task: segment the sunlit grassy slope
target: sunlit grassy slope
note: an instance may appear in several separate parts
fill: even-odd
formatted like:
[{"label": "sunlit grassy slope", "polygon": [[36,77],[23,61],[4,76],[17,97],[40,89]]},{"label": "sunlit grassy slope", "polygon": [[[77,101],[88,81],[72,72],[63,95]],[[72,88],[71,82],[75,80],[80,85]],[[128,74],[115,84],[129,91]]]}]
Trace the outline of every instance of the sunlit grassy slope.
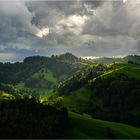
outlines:
[{"label": "sunlit grassy slope", "polygon": [[[39,78],[39,79],[44,78],[46,81],[51,82],[55,84],[56,84],[57,80],[56,79],[53,75],[53,73],[49,70],[45,71],[43,68],[42,70],[34,74],[32,77]],[[42,75],[42,77],[39,76]]]},{"label": "sunlit grassy slope", "polygon": [[139,65],[129,64],[125,62],[117,62],[113,63],[107,65],[113,67],[113,69],[106,72],[101,76],[103,76],[116,75],[114,74],[121,73],[128,75],[127,76],[136,78],[140,78],[140,66]]},{"label": "sunlit grassy slope", "polygon": [[12,100],[16,98],[12,95],[4,92],[5,91],[0,91],[0,100]]},{"label": "sunlit grassy slope", "polygon": [[29,88],[24,85],[24,83],[21,83],[15,86],[17,89],[18,90],[25,90],[30,91],[34,94],[37,94],[39,97],[39,99],[41,103],[45,101],[48,101],[49,97],[53,96],[54,95],[58,93],[56,92],[52,89],[42,88]]},{"label": "sunlit grassy slope", "polygon": [[138,138],[136,139],[140,138],[140,128],[133,127],[129,125],[118,123],[105,121],[94,119],[86,115],[81,115],[74,113],[70,112],[69,115],[71,123],[71,128],[61,137],[66,138],[101,138],[123,138],[121,139],[127,138],[125,139],[131,138],[133,139]]}]

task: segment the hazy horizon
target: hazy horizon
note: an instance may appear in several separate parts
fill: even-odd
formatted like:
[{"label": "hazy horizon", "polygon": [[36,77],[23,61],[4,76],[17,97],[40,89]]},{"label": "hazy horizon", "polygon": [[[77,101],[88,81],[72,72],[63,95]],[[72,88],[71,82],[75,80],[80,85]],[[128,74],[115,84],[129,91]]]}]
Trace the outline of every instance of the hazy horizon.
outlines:
[{"label": "hazy horizon", "polygon": [[56,55],[54,56],[59,55],[67,53],[70,53],[75,56],[79,58],[86,59],[91,59],[106,58],[123,58],[127,56],[131,56],[129,55],[134,56],[136,56],[134,55],[140,56],[140,54],[131,54],[120,56],[121,55],[117,56],[91,56],[93,55],[89,56],[78,56],[70,52],[64,52],[66,53],[55,54],[51,54],[47,56],[43,55],[35,54],[37,55],[33,54],[35,55],[29,55],[24,57],[20,59],[14,60],[5,60],[7,59],[3,60],[0,59],[0,63],[10,63],[23,62],[25,58],[30,57],[36,56],[47,57],[51,57],[52,55]]}]

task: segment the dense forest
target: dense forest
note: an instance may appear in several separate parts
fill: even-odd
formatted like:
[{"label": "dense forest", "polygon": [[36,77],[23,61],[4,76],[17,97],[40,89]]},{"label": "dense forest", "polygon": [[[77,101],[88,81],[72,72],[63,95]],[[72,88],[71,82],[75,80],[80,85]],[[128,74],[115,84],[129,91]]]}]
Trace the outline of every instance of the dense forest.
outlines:
[{"label": "dense forest", "polygon": [[67,129],[68,125],[68,113],[66,109],[65,108],[60,110],[58,110],[48,105],[44,105],[36,102],[34,98],[29,99],[27,97],[23,99],[8,100],[4,100],[0,102],[0,127],[1,125],[0,132],[0,138],[59,138],[62,134]]}]

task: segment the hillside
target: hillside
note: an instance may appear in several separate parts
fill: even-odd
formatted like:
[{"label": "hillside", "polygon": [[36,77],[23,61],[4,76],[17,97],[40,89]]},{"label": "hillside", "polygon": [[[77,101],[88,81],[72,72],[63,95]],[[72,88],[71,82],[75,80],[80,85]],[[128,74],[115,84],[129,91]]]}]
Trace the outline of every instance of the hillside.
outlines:
[{"label": "hillside", "polygon": [[136,55],[129,55],[123,58],[124,61],[130,61],[134,63],[140,64],[140,56]]},{"label": "hillside", "polygon": [[[38,122],[37,126],[45,122],[48,126],[44,125],[40,129],[47,128],[51,133],[54,139],[56,135],[60,137],[62,133],[64,138],[139,138],[140,134],[139,129],[134,127],[140,127],[140,101],[139,103],[140,95],[140,65],[132,61],[112,61],[112,59],[108,59],[106,64],[100,64],[91,62],[88,60],[84,60],[69,53],[50,57],[34,56],[25,58],[23,62],[11,63],[0,63],[0,103],[5,104],[1,109],[2,111],[7,103],[7,115],[3,112],[5,116],[4,119],[4,123],[7,126],[8,117],[13,115],[15,120],[11,120],[16,124],[16,117],[19,112],[21,119],[23,119],[23,117],[32,118],[34,122],[28,123],[32,126],[36,121],[36,115],[45,112],[41,109],[34,113],[34,104],[36,109],[44,107],[53,106],[54,110],[60,113],[62,118],[68,110],[70,113],[66,121],[68,129],[67,133],[60,132],[60,134],[53,133],[52,130],[58,129],[58,127],[54,128],[59,122],[59,116],[52,115],[48,116],[47,121],[44,117],[40,116],[40,120],[44,120]],[[0,130],[4,134],[3,137],[6,137],[6,130]],[[36,137],[41,136],[41,131],[38,133]],[[12,135],[16,136],[15,131],[12,131]],[[31,110],[27,110],[29,103]],[[58,120],[54,121],[54,117],[58,117]],[[22,129],[26,132],[21,123],[21,129]],[[45,132],[44,137],[49,137]],[[24,101],[23,105],[18,101]],[[64,112],[61,115],[61,107]],[[20,107],[26,110],[21,109],[22,113],[20,111],[19,107]],[[15,106],[18,113],[15,112]],[[10,108],[9,104],[13,107],[14,108]],[[9,128],[7,133],[10,133]],[[61,128],[61,121],[59,127]],[[35,132],[39,129],[33,130]],[[71,112],[73,112],[79,113],[77,114]],[[22,116],[25,112],[25,116]],[[17,124],[20,124],[19,120]],[[12,127],[16,129],[16,126]],[[33,134],[31,133],[31,139]]]},{"label": "hillside", "polygon": [[113,75],[121,73],[127,75],[128,77],[139,78],[140,78],[140,66],[139,65],[131,64],[124,62],[117,62],[109,64],[106,66],[111,66],[113,69],[104,73],[102,76],[113,76]]},{"label": "hillside", "polygon": [[[89,62],[93,63],[102,64],[106,64],[104,65],[111,63],[115,61],[115,62],[119,61],[124,62],[125,60],[121,59],[123,58],[118,58],[104,57],[98,57],[100,58],[88,59]],[[126,60],[126,62],[127,61],[129,60]]]},{"label": "hillside", "polygon": [[52,57],[52,58],[56,58],[58,60],[66,62],[75,62],[79,60],[79,58],[72,54],[67,52],[67,53],[59,55],[54,56],[53,54]]},{"label": "hillside", "polygon": [[[0,78],[2,83],[15,84],[22,82],[26,83],[26,81],[31,80],[29,79],[36,78],[38,81],[39,79],[37,75],[41,76],[41,78],[47,79],[44,81],[48,81],[49,84],[53,85],[53,83],[56,83],[56,80],[60,80],[61,79],[67,75],[69,75],[74,72],[78,69],[78,65],[72,65],[71,62],[65,62],[63,59],[59,59],[56,57],[50,57],[36,56],[32,56],[24,59],[24,61],[20,63],[18,62],[11,64],[13,63],[0,63]],[[76,58],[71,54],[70,53],[68,58],[67,58],[67,54],[63,54],[63,58],[65,58],[65,57],[70,61],[73,57]],[[78,62],[78,57],[77,60]]]},{"label": "hillside", "polygon": [[140,56],[136,55],[127,55],[129,56],[114,58],[116,57],[102,57],[91,59],[93,58],[87,59],[87,60],[92,63],[105,64],[109,64],[113,62],[128,62],[129,61],[131,63],[140,64]]},{"label": "hillside", "polygon": [[96,66],[87,71],[85,71],[81,74],[76,74],[72,77],[60,84],[59,88],[60,96],[62,93],[63,99],[61,105],[67,107],[71,110],[77,110],[75,111],[81,113],[85,112],[92,115],[94,118],[98,118],[106,120],[121,122],[122,122],[134,125],[139,126],[140,119],[140,114],[139,110],[140,105],[139,101],[140,97],[140,86],[139,88],[140,80],[140,66],[135,64],[131,64],[124,62],[116,62],[109,64],[106,66]]},{"label": "hillside", "polygon": [[114,138],[121,139],[136,139],[140,138],[140,128],[138,128],[127,125],[124,124],[111,122],[94,119],[87,115],[81,115],[74,113],[71,112],[69,113],[71,124],[72,122],[71,127],[63,136],[63,138],[70,138],[91,139],[95,138],[102,139],[111,139],[109,138],[116,139]]}]

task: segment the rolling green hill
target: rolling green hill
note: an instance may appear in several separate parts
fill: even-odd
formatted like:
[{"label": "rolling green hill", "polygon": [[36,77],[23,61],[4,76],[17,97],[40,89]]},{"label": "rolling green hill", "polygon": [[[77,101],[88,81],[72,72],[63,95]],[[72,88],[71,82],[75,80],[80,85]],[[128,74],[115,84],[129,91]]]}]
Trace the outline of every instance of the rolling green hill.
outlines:
[{"label": "rolling green hill", "polygon": [[52,86],[56,86],[57,82],[57,80],[54,76],[52,72],[50,70],[42,69],[41,70],[35,73],[28,79],[27,80],[25,83],[25,84],[27,87],[36,88],[51,88]]},{"label": "rolling green hill", "polygon": [[87,115],[81,115],[74,113],[70,112],[69,114],[70,120],[72,124],[71,123],[71,127],[63,136],[63,138],[77,138],[82,139],[82,138],[86,139],[91,138],[89,139],[94,138],[105,139],[111,138],[124,139],[139,139],[140,137],[140,128],[138,128],[127,125],[124,124],[111,122],[94,119]]},{"label": "rolling green hill", "polygon": [[102,57],[91,59],[86,60],[92,63],[102,64],[100,63],[104,64],[109,64],[115,61],[116,62],[132,62],[130,63],[140,64],[140,56],[136,55],[127,55],[129,56],[114,58],[116,57]]},{"label": "rolling green hill", "polygon": [[125,62],[126,61],[121,58],[116,58],[104,57],[100,57],[98,58],[92,59],[88,59],[89,62],[93,63],[102,64],[106,64],[104,65],[112,63],[114,61],[118,62],[117,61]]},{"label": "rolling green hill", "polygon": [[[59,56],[61,57],[56,56],[52,57],[34,56],[32,56],[25,58],[23,62],[9,63],[0,63],[0,82],[4,83],[13,84],[17,84],[22,82],[26,83],[25,82],[31,78],[35,78],[35,81],[40,76],[44,77],[45,80],[49,82],[55,83],[58,79],[60,80],[63,76],[71,74],[76,71],[78,67],[74,67],[76,66],[72,64],[71,60],[81,61],[78,58],[71,54],[66,53],[66,54],[61,55],[64,57]],[[66,60],[68,61],[63,61]],[[62,59],[59,59],[60,58]]]},{"label": "rolling green hill", "polygon": [[110,67],[114,68],[109,71],[105,72],[102,76],[111,76],[115,75],[119,73],[122,73],[128,76],[128,77],[139,78],[140,78],[140,66],[138,65],[133,64],[129,64],[125,62],[117,62],[109,64],[106,66],[112,66]]},{"label": "rolling green hill", "polygon": [[14,100],[16,98],[12,95],[4,92],[5,91],[0,91],[0,101],[3,100]]},{"label": "rolling green hill", "polygon": [[124,62],[114,62],[103,67],[102,65],[101,65],[97,67],[93,67],[90,69],[85,70],[85,71],[78,75],[75,74],[72,78],[70,78],[62,83],[60,86],[60,91],[59,89],[60,95],[63,95],[62,106],[68,107],[71,110],[75,110],[80,113],[86,112],[94,117],[107,120],[128,123],[134,125],[139,126],[140,119],[140,112],[139,114],[140,106],[139,100],[140,98],[140,86],[139,88],[140,82],[140,66],[135,64],[131,64]]},{"label": "rolling green hill", "polygon": [[127,62],[128,61],[130,61],[137,64],[140,64],[140,56],[136,55],[129,55],[123,58],[123,60]]}]

